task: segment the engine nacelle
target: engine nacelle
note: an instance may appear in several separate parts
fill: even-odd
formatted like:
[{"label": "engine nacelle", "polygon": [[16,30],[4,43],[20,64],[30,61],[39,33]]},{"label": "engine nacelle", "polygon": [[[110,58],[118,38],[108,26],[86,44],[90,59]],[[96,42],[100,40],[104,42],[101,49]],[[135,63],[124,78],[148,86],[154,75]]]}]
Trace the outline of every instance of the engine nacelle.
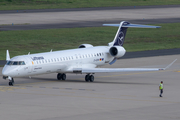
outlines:
[{"label": "engine nacelle", "polygon": [[82,44],[77,48],[89,48],[94,46],[90,44]]},{"label": "engine nacelle", "polygon": [[110,48],[109,51],[110,55],[116,58],[120,58],[120,57],[124,56],[124,55],[126,51],[122,46],[114,46]]}]

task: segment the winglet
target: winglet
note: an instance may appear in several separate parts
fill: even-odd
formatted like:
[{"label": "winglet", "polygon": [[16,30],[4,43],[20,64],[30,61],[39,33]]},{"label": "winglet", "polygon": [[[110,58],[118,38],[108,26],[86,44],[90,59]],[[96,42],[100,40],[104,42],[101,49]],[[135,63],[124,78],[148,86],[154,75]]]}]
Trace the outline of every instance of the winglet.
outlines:
[{"label": "winglet", "polygon": [[177,59],[174,60],[174,61],[164,68],[159,70],[165,70],[171,66],[173,65],[171,64],[175,64],[174,63]]},{"label": "winglet", "polygon": [[6,61],[9,61],[10,59],[9,51],[7,49],[6,54]]}]

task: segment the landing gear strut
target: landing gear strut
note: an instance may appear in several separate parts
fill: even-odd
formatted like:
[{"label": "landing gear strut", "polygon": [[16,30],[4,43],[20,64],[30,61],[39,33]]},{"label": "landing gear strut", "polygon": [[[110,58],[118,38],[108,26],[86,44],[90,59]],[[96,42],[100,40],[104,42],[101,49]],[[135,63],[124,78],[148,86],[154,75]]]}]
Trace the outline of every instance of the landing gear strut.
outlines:
[{"label": "landing gear strut", "polygon": [[94,82],[94,76],[89,74],[88,73],[85,77],[85,81],[88,82]]},{"label": "landing gear strut", "polygon": [[57,75],[57,79],[60,80],[66,80],[66,74],[62,73],[64,74],[58,73]]}]

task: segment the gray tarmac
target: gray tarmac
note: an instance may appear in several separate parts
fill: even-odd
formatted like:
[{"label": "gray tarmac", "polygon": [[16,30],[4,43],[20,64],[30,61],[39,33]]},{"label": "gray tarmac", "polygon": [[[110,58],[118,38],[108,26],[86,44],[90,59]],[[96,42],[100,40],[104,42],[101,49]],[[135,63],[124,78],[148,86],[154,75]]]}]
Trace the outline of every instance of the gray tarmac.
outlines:
[{"label": "gray tarmac", "polygon": [[[84,82],[84,75],[67,74],[67,81],[60,81],[56,80],[56,73],[35,76],[30,79],[26,77],[22,78],[15,78],[15,85],[10,87],[8,85],[8,80],[3,80],[0,72],[0,76],[0,114],[0,119],[3,120],[70,120],[78,120],[82,119],[89,120],[95,119],[96,120],[115,120],[119,119],[126,120],[151,120],[155,119],[162,120],[176,120],[180,119],[180,102],[179,89],[180,82],[179,78],[180,74],[180,55],[167,55],[163,56],[147,57],[123,59],[119,60],[111,66],[109,65],[103,66],[106,67],[144,67],[157,67],[163,68],[177,58],[178,60],[168,69],[164,71],[142,72],[105,73],[101,73],[95,74],[95,81],[91,83]],[[162,99],[159,96],[159,90],[158,88],[160,81],[164,81],[164,91]]]},{"label": "gray tarmac", "polygon": [[42,29],[65,28],[82,27],[89,27],[102,26],[102,24],[107,23],[118,23],[121,21],[128,21],[134,23],[148,24],[167,23],[171,23],[180,22],[180,9],[180,5],[172,5],[168,6],[145,6],[123,7],[115,7],[93,8],[87,8],[65,9],[56,9],[34,10],[28,10],[6,11],[0,11],[0,31],[11,30],[21,30]]}]

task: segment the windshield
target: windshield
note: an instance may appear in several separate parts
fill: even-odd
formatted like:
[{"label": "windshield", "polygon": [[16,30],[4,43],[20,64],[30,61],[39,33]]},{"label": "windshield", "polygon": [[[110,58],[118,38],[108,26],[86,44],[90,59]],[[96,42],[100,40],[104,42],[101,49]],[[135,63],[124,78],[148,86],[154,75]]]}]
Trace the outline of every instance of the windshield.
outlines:
[{"label": "windshield", "polygon": [[6,65],[25,65],[25,62],[23,61],[8,61]]}]

